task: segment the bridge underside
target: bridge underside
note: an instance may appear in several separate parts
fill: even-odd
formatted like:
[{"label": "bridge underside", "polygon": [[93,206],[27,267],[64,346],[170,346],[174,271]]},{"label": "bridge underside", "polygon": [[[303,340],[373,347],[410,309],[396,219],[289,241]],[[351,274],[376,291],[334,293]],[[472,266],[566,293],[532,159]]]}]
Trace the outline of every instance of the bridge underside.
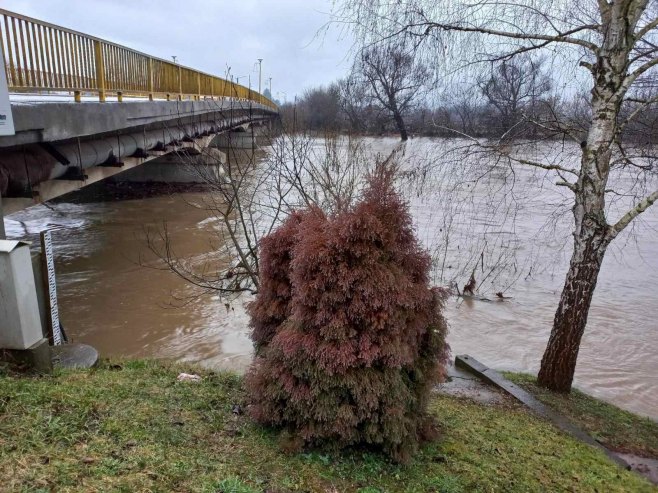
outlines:
[{"label": "bridge underside", "polygon": [[218,134],[244,129],[250,125],[267,124],[278,116],[271,108],[249,102],[230,100],[209,100],[205,101],[58,104],[50,103],[12,106],[17,133],[13,137],[0,137],[0,193],[5,214],[51,199],[173,152],[190,152],[207,147]]}]

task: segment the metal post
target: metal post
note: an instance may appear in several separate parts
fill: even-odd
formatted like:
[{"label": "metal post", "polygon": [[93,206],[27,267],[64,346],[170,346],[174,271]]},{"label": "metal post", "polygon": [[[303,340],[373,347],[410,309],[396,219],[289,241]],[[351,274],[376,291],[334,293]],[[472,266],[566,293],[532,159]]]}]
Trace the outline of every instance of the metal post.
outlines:
[{"label": "metal post", "polygon": [[262,58],[260,58],[258,59],[259,65],[259,91],[258,89],[259,95],[259,103],[263,104],[262,103],[262,98],[261,94],[262,94],[261,88],[262,78]]},{"label": "metal post", "polygon": [[178,84],[179,88],[177,100],[181,101],[182,99],[182,79],[181,68],[177,63],[177,58],[176,54],[171,56],[172,59],[174,64],[178,67],[178,72],[177,70],[178,76]]},{"label": "metal post", "polygon": [[104,103],[106,99],[105,86],[105,70],[101,42],[94,39],[95,66],[96,72],[96,81],[97,89],[99,93],[99,101]]},{"label": "metal post", "polygon": [[182,67],[178,66],[178,73],[179,89],[179,93],[178,100],[182,100],[182,75],[181,68]]},{"label": "metal post", "polygon": [[153,102],[153,59],[149,57],[147,67],[147,72],[149,100]]}]

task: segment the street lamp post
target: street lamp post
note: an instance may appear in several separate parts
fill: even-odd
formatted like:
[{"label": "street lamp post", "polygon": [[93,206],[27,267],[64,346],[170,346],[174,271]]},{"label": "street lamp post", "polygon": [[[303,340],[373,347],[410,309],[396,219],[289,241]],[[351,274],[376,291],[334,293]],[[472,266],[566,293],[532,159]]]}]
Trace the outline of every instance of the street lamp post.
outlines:
[{"label": "street lamp post", "polygon": [[[223,89],[223,93],[222,97],[225,98],[227,94],[226,86],[226,82],[230,80],[231,86],[232,89],[232,80],[233,76],[230,72],[232,67],[227,64],[226,65],[226,76],[224,80]],[[233,97],[230,91],[228,93],[229,97]]]},{"label": "street lamp post", "polygon": [[[237,76],[235,77],[236,85],[240,86],[239,81],[240,79],[246,77],[245,75],[240,75],[242,76]],[[236,88],[236,96],[239,97],[240,97],[239,93],[238,92],[238,88]]]},{"label": "street lamp post", "polygon": [[182,85],[181,68],[177,63],[177,58],[179,58],[175,55],[172,55],[171,57],[173,61],[174,64],[178,66],[177,75],[178,73],[178,87],[179,89],[178,100],[182,100]]},{"label": "street lamp post", "polygon": [[262,58],[258,58],[259,68],[259,103],[263,104],[262,103],[262,98],[261,93],[262,93],[261,89],[262,71]]}]

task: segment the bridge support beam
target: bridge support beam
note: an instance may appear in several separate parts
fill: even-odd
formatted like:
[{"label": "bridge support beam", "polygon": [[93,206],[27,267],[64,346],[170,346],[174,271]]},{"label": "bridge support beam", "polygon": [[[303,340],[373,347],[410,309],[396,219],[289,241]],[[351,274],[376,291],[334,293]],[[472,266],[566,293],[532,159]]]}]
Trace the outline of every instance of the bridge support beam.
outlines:
[{"label": "bridge support beam", "polygon": [[84,170],[84,178],[78,179],[57,179],[44,181],[33,187],[33,189],[39,202],[44,202],[80,189],[86,186],[140,165],[144,162],[144,159],[138,158],[128,157],[124,158],[121,166],[110,167],[108,166],[94,166]]},{"label": "bridge support beam", "polygon": [[[15,198],[5,199],[5,210],[7,214],[13,213],[37,203],[47,201],[80,189],[86,186],[143,165],[157,159],[166,154],[206,148],[212,139],[212,135],[195,138],[185,142],[178,142],[168,145],[162,150],[150,150],[141,157],[133,157],[125,156],[117,158],[113,164],[97,165],[84,168],[78,177],[70,178],[65,177],[54,179],[44,180],[32,186],[33,198]],[[76,166],[72,169],[79,170]]]}]

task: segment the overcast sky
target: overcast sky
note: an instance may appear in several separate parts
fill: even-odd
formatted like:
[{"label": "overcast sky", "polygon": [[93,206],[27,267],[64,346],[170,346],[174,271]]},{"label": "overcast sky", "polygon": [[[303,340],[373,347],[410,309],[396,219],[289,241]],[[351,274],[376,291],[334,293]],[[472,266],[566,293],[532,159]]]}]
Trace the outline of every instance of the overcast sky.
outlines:
[{"label": "overcast sky", "polygon": [[[234,76],[251,75],[252,87],[258,90],[258,71],[255,65],[257,58],[263,58],[263,91],[270,76],[273,96],[283,100],[284,91],[289,100],[309,87],[328,83],[346,73],[349,64],[346,56],[352,43],[335,29],[322,36],[315,36],[329,19],[331,0],[59,0],[1,0],[2,8],[109,40],[161,58],[171,59],[171,55],[177,55],[179,63],[217,75],[224,76],[228,64]],[[247,78],[241,78],[239,83],[247,85]]]}]

